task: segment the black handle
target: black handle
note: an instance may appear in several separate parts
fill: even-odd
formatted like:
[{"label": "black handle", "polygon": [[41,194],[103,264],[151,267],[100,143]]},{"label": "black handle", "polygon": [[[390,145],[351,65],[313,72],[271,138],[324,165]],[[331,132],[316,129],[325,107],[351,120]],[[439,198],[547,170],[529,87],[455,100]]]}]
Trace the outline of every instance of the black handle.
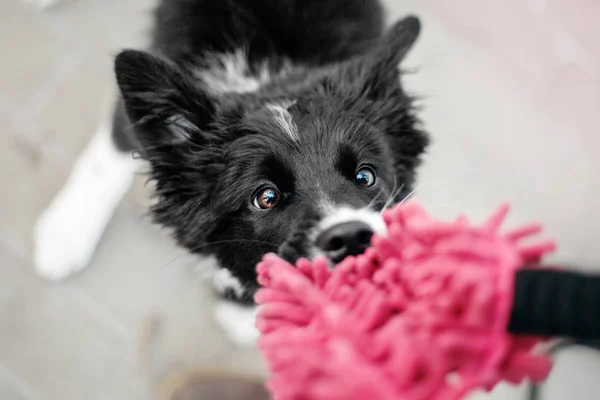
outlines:
[{"label": "black handle", "polygon": [[571,271],[563,271],[544,269],[522,269],[516,273],[513,305],[508,329],[510,333],[521,334],[533,334],[545,336],[564,337],[585,340],[600,340],[600,276],[588,275]]}]

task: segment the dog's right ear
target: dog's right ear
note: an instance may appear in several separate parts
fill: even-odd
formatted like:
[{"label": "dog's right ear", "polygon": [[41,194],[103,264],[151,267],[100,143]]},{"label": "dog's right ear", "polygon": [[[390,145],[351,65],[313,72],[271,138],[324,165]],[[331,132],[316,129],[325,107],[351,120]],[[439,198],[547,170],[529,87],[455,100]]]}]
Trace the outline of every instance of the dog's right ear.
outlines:
[{"label": "dog's right ear", "polygon": [[142,151],[171,144],[180,143],[190,139],[201,142],[209,139],[208,134],[204,129],[214,117],[215,105],[202,88],[195,83],[176,66],[162,59],[145,52],[132,50],[124,50],[115,59],[115,69],[116,77],[129,119],[134,126],[136,136],[142,147]]},{"label": "dog's right ear", "polygon": [[408,16],[394,24],[371,50],[342,64],[339,69],[333,69],[330,75],[325,77],[327,85],[343,97],[366,98],[373,100],[383,100],[397,97],[400,89],[400,74],[399,65],[417,41],[421,28],[420,20],[414,16]]}]

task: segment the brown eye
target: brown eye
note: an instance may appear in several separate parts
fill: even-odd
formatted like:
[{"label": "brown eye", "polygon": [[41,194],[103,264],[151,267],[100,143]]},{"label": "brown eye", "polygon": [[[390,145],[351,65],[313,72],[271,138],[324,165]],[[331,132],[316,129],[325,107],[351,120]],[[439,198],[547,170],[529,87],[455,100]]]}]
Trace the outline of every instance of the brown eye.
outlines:
[{"label": "brown eye", "polygon": [[268,187],[263,189],[258,192],[253,201],[254,206],[261,209],[269,209],[277,205],[280,200],[281,196],[279,192],[276,189]]}]

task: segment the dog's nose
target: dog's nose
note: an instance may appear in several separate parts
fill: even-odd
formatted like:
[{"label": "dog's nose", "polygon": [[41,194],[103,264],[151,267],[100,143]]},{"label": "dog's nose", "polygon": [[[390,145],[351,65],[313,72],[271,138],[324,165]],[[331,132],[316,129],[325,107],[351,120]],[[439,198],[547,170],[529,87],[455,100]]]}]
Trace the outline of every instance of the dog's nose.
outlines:
[{"label": "dog's nose", "polygon": [[372,228],[365,223],[358,221],[351,221],[334,225],[324,231],[317,237],[316,244],[325,254],[329,258],[336,263],[341,261],[348,256],[362,254],[370,245],[371,239],[374,233]]}]

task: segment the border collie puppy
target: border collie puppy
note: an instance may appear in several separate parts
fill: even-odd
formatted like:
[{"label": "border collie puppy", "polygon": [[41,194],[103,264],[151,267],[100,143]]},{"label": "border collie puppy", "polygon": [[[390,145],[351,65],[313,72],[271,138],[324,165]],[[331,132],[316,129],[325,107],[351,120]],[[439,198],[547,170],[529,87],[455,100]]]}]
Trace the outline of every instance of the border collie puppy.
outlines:
[{"label": "border collie puppy", "polygon": [[[255,266],[265,253],[274,252],[292,262],[298,258],[325,255],[335,262],[364,251],[374,232],[386,232],[379,212],[409,192],[420,156],[429,142],[420,127],[411,100],[401,86],[399,64],[417,39],[420,27],[417,17],[406,17],[383,32],[383,9],[377,0],[163,0],[157,7],[150,51],[124,50],[116,57],[115,70],[120,93],[112,123],[101,127],[76,164],[67,183],[37,224],[35,263],[40,274],[56,280],[83,269],[89,263],[107,222],[127,189],[138,166],[130,153],[137,152],[148,164],[157,189],[152,213],[156,222],[171,229],[177,242],[193,254],[213,256],[218,264],[212,279],[221,295],[236,304],[251,305],[256,286]],[[238,308],[223,308],[218,316],[223,324],[240,322]],[[246,331],[230,325],[232,336],[242,341]]]}]

